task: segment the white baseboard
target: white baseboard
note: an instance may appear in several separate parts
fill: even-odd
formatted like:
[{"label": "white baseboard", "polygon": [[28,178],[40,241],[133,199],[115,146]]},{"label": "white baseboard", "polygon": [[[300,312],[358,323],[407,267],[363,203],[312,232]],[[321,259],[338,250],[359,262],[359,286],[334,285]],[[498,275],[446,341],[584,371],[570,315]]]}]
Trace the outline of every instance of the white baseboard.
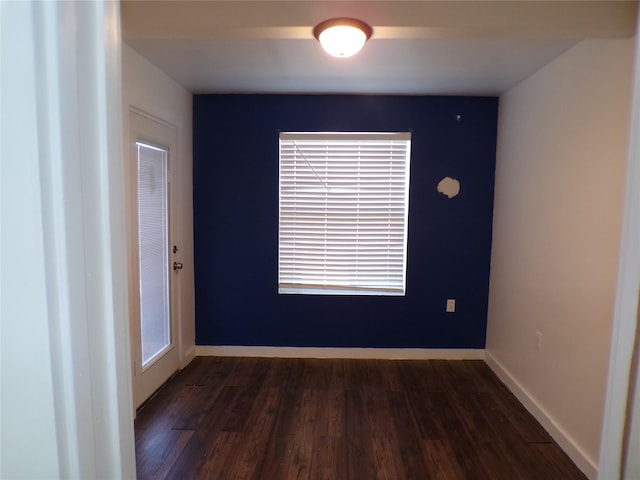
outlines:
[{"label": "white baseboard", "polygon": [[407,360],[443,359],[450,360],[484,360],[484,349],[432,349],[410,348],[354,348],[312,347],[282,347],[260,346],[196,346],[194,353],[198,356],[265,357],[276,358],[307,358],[330,359],[374,359]]},{"label": "white baseboard", "polygon": [[180,368],[183,369],[196,357],[196,347],[195,345],[190,347],[181,359],[180,362]]},{"label": "white baseboard", "polygon": [[499,361],[487,351],[485,351],[485,360],[488,365],[525,407],[547,431],[551,436],[586,476],[591,480],[595,480],[598,475],[598,467],[594,460],[587,455],[563,429],[554,419]]}]

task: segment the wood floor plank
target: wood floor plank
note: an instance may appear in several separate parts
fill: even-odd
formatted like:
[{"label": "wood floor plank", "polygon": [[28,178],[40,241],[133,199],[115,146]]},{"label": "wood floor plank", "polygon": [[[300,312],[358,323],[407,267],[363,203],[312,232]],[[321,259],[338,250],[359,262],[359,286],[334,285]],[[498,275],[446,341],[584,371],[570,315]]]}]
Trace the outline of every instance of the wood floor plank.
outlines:
[{"label": "wood floor plank", "polygon": [[288,468],[288,459],[291,455],[292,436],[276,433],[274,429],[267,440],[264,455],[254,470],[253,480],[260,480],[270,478],[284,478]]},{"label": "wood floor plank", "polygon": [[203,478],[215,480],[231,479],[234,478],[234,469],[239,463],[240,453],[246,441],[246,433],[231,431],[223,431],[218,433],[213,441],[211,448],[204,455],[201,464],[196,470],[194,467],[192,476],[195,478]]},{"label": "wood floor plank", "polygon": [[439,439],[446,438],[451,435],[462,429],[462,425],[456,416],[448,396],[442,392],[423,392],[409,391],[405,394],[421,439]]},{"label": "wood floor plank", "polygon": [[446,440],[433,439],[431,440],[425,440],[422,442],[425,461],[431,474],[431,478],[435,480],[463,480],[466,478],[462,467],[457,460],[454,449],[450,442]]},{"label": "wood floor plank", "polygon": [[427,479],[431,478],[425,465],[422,453],[421,439],[418,427],[409,402],[404,392],[388,392],[387,394],[391,410],[393,411],[393,418],[397,434],[398,446],[406,478],[412,480]]},{"label": "wood floor plank", "polygon": [[253,408],[249,415],[249,419],[246,424],[250,425],[246,432],[246,437],[243,444],[240,448],[240,453],[235,470],[234,478],[248,480],[253,478],[258,467],[267,450],[267,444],[273,430],[280,392],[277,389],[271,388],[259,393]]},{"label": "wood floor plank", "polygon": [[316,391],[318,404],[319,405],[315,427],[315,437],[341,437],[344,432],[344,390],[337,388],[331,387],[325,390]]},{"label": "wood floor plank", "polygon": [[[314,406],[309,404],[311,398],[303,391],[293,389],[291,383],[286,390],[280,390],[279,401],[274,408],[273,428],[265,443],[264,454],[259,464],[256,468],[254,478],[258,479],[267,478],[297,479],[308,478],[312,456],[311,445],[314,424],[309,425],[309,417],[314,414],[310,411]],[[301,371],[295,363],[288,362],[290,367],[294,367],[297,371]]]},{"label": "wood floor plank", "polygon": [[[361,391],[357,388],[346,390],[345,397],[344,434],[346,447],[344,452],[348,478],[357,478],[359,474],[364,478],[375,478],[376,474],[375,463],[372,452],[371,433],[369,423],[366,417],[366,413],[365,406]],[[362,362],[358,362],[351,371],[352,374],[360,370],[362,366]]]},{"label": "wood floor plank", "polygon": [[402,361],[397,363],[399,386],[399,391],[407,392],[414,391],[422,392],[433,391],[432,387],[436,388],[432,379],[433,376],[429,366],[425,365],[421,365],[421,362],[411,361]]},{"label": "wood floor plank", "polygon": [[[455,406],[454,392],[444,393],[432,394],[430,398],[432,417],[438,418],[437,427],[439,431],[438,439],[449,441],[454,448],[455,461],[462,469],[466,478],[473,479],[493,478],[488,476],[477,445],[473,443],[465,427],[464,422]],[[419,406],[414,404],[413,409],[418,412],[415,416],[424,415],[424,411]],[[427,436],[423,440],[430,440]],[[431,466],[427,463],[430,471]]]},{"label": "wood floor plank", "polygon": [[402,462],[398,444],[395,437],[374,437],[372,440],[373,455],[375,462],[376,474],[375,478],[379,480],[403,480],[407,478],[405,472],[404,466]]},{"label": "wood floor plank", "polygon": [[332,381],[332,370],[325,360],[319,359],[304,359],[304,368],[301,381],[305,388],[321,391],[330,388]]},{"label": "wood floor plank", "polygon": [[289,470],[286,478],[305,479],[309,478],[312,465],[312,461],[314,442],[315,423],[317,418],[318,405],[317,398],[318,400],[317,389],[303,389],[296,407],[296,414],[294,418],[292,436],[293,449],[292,450],[293,455],[289,463]]},{"label": "wood floor plank", "polygon": [[182,453],[185,446],[193,435],[193,431],[181,430],[167,430],[157,437],[145,447],[139,447],[136,453],[136,463],[138,475],[138,479],[161,479],[165,478],[168,472]]},{"label": "wood floor plank", "polygon": [[489,443],[497,442],[499,438],[483,411],[478,407],[479,403],[475,401],[476,397],[487,394],[472,392],[461,394],[457,392],[449,396],[457,416],[462,422],[463,428],[470,441],[474,444],[482,442]]},{"label": "wood floor plank", "polygon": [[230,410],[222,430],[229,432],[246,432],[251,426],[248,422],[250,415],[260,391],[250,387],[242,387],[242,390],[239,394],[236,401]]},{"label": "wood floor plank", "polygon": [[338,463],[338,454],[341,444],[341,438],[337,437],[324,436],[320,436],[315,439],[314,443],[309,480],[333,480],[345,477],[339,476]]},{"label": "wood floor plank", "polygon": [[402,382],[399,373],[400,371],[398,367],[399,361],[375,360],[376,367],[380,370],[386,390],[391,391],[402,391]]},{"label": "wood floor plank", "polygon": [[548,474],[549,478],[569,480],[585,480],[583,474],[575,468],[575,466],[557,444],[553,443],[532,443],[529,447],[537,452],[536,458],[540,460]]},{"label": "wood floor plank", "polygon": [[508,413],[508,418],[511,425],[518,433],[523,440],[530,443],[545,443],[553,441],[551,437],[527,410],[522,405],[515,396],[483,362],[469,363],[469,367],[473,369],[474,375],[486,385],[485,389],[496,402],[496,407],[499,411]]},{"label": "wood floor plank", "polygon": [[478,459],[478,466],[481,468],[472,476],[467,474],[467,478],[498,479],[508,479],[529,480],[521,475],[521,473],[514,469],[508,458],[496,447],[496,443],[482,442],[474,445],[474,452]]},{"label": "wood floor plank", "polygon": [[175,410],[169,409],[164,415],[170,414],[172,423],[170,428],[188,430],[195,430],[208,417],[211,407],[218,401],[218,397],[225,385],[211,385],[185,384],[181,390],[175,394],[180,396],[180,400],[175,406]]},{"label": "wood floor plank", "polygon": [[183,452],[173,465],[166,478],[173,479],[183,479],[200,474],[214,452],[214,448],[223,449],[227,446],[219,446],[219,437],[222,432],[227,416],[235,403],[239,393],[238,387],[232,386],[224,386],[217,397],[215,404],[218,408],[213,407],[209,410],[207,415],[203,415],[199,423],[195,425],[193,434],[185,446]]},{"label": "wood floor plank", "polygon": [[456,361],[436,360],[418,361],[283,359],[201,357],[196,359],[165,386],[139,412],[135,424],[138,479],[271,480],[428,480],[582,480],[586,478],[484,362],[472,360]]}]

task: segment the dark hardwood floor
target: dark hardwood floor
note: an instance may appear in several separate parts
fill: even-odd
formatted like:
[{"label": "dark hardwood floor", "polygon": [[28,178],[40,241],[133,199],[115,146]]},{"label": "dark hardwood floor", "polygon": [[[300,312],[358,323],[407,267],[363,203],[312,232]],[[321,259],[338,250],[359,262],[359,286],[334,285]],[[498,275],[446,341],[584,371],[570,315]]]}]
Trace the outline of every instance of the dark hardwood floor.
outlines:
[{"label": "dark hardwood floor", "polygon": [[135,424],[137,468],[139,479],[370,480],[378,479],[565,480],[586,478],[482,361],[412,361],[272,359],[199,357],[172,379],[139,413]]}]

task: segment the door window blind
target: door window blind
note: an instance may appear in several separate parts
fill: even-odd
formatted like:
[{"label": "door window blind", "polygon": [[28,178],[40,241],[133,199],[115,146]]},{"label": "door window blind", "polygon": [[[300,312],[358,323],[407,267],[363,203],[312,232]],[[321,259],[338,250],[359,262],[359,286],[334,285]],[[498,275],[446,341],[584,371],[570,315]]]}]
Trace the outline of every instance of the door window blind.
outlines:
[{"label": "door window blind", "polygon": [[280,133],[280,146],[279,190],[280,196],[279,221],[279,293],[404,295],[406,286],[406,265],[410,140],[410,133]]},{"label": "door window blind", "polygon": [[142,360],[143,367],[170,345],[169,271],[168,234],[168,182],[167,174],[168,160],[168,150],[137,142],[138,161],[138,222],[141,330]]}]

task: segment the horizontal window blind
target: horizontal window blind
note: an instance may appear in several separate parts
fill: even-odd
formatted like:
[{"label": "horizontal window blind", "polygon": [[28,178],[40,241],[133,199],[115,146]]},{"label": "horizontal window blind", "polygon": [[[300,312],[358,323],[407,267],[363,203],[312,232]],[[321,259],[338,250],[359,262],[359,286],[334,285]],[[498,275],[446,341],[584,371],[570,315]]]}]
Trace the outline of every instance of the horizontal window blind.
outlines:
[{"label": "horizontal window blind", "polygon": [[410,133],[280,133],[279,284],[279,293],[359,294],[404,295],[406,280],[406,254],[410,144]]}]

